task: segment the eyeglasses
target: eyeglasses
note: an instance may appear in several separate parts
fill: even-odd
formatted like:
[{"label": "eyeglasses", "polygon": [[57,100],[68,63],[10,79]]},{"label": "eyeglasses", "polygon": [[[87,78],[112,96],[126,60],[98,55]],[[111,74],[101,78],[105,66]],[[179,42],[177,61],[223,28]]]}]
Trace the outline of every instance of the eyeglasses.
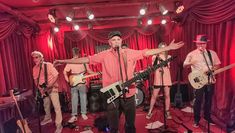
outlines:
[{"label": "eyeglasses", "polygon": [[32,58],[37,59],[40,58],[38,57],[40,56],[36,56]]}]

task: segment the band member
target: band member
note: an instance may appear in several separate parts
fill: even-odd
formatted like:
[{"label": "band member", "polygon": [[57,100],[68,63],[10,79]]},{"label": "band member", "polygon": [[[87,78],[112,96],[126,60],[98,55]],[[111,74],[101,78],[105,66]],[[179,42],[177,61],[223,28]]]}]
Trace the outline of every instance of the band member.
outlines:
[{"label": "band member", "polygon": [[35,64],[35,65],[33,68],[33,76],[35,85],[38,87],[39,91],[38,96],[39,94],[42,99],[43,97],[45,115],[43,120],[42,120],[40,124],[43,125],[45,125],[52,122],[51,115],[51,111],[50,113],[51,107],[51,102],[52,102],[56,115],[55,120],[56,128],[55,133],[61,133],[62,129],[63,128],[61,124],[62,122],[62,117],[61,108],[59,100],[58,90],[58,86],[57,82],[58,74],[57,70],[54,67],[52,63],[46,62],[43,61],[43,55],[41,52],[37,51],[33,51],[31,54],[32,57]]},{"label": "band member", "polygon": [[[132,64],[137,60],[143,59],[146,55],[147,56],[159,53],[163,51],[177,49],[183,46],[183,42],[176,43],[175,44],[173,40],[170,45],[167,47],[159,49],[142,50],[122,49],[121,46],[122,42],[121,33],[118,31],[114,31],[109,33],[108,37],[108,41],[111,48],[107,50],[91,56],[82,58],[74,59],[62,60],[58,60],[54,62],[55,65],[59,63],[88,63],[93,64],[102,63],[102,77],[103,87],[106,87],[114,83],[123,79],[125,81],[132,78],[133,76],[135,66]],[[136,90],[134,85],[128,86],[128,92],[125,93],[125,97],[119,97],[111,103],[107,105],[107,118],[111,133],[117,133],[119,125],[119,113],[120,111],[124,113],[126,122],[125,123],[125,133],[136,133],[135,124],[135,117],[136,111],[135,104],[135,96]],[[119,70],[121,65],[122,71]]]},{"label": "band member", "polygon": [[219,68],[219,66],[221,63],[215,51],[206,49],[208,41],[209,41],[206,35],[197,35],[195,42],[197,48],[189,53],[186,58],[183,65],[184,67],[191,66],[192,73],[193,72],[204,72],[208,74],[209,83],[202,88],[200,89],[196,89],[194,92],[195,97],[194,102],[193,108],[194,114],[194,127],[198,127],[199,126],[201,107],[202,100],[203,98],[203,94],[205,95],[204,112],[204,119],[211,123],[211,124],[215,124],[214,123],[211,118],[211,110],[212,98],[214,91],[214,86],[215,82],[214,78],[212,74],[213,71]]},{"label": "band member", "polygon": [[[80,101],[81,111],[81,115],[84,120],[87,120],[88,118],[86,114],[87,112],[87,89],[85,84],[83,83],[71,87],[71,94],[72,112],[72,116],[69,120],[69,121],[67,122],[72,123],[75,121],[77,121],[77,116],[78,110],[77,112],[78,104],[78,91],[79,93]],[[90,70],[88,65],[86,64],[67,64],[64,69],[64,75],[65,79],[68,83],[73,81],[69,81],[68,73],[71,76],[82,75],[86,73],[86,72],[91,74],[94,73],[94,72]],[[73,59],[79,58],[79,49],[75,47],[75,48],[72,49],[73,57]]]},{"label": "band member", "polygon": [[[169,62],[167,66],[164,66],[158,69],[154,72],[154,87],[151,98],[150,103],[150,108],[147,115],[146,116],[147,119],[149,119],[151,118],[153,113],[152,112],[153,109],[159,92],[162,86],[164,89],[165,97],[165,101],[166,107],[165,105],[166,113],[165,115],[167,119],[171,119],[172,118],[169,111],[170,107],[170,87],[172,84],[170,71],[169,69],[170,65]],[[152,56],[152,64],[154,65],[160,63],[160,62],[165,60],[171,57],[171,56],[166,53],[168,52],[160,52],[162,53]],[[166,47],[166,45],[163,41],[162,43],[160,43],[158,47],[161,48]]]}]

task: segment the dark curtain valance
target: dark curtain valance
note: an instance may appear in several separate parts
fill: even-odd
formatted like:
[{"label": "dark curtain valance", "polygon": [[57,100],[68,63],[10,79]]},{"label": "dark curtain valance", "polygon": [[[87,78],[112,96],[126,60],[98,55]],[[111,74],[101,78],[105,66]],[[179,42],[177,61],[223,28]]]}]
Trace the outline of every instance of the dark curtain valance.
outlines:
[{"label": "dark curtain valance", "polygon": [[136,31],[141,34],[144,35],[151,35],[155,33],[156,32],[160,31],[160,33],[161,33],[165,32],[161,29],[165,29],[159,25],[157,26],[151,26],[139,28],[137,27],[126,27],[115,29],[102,29],[98,30],[80,31],[68,31],[64,33],[65,38],[71,41],[77,42],[80,41],[88,36],[93,39],[99,42],[103,43],[107,43],[108,39],[107,36],[111,31],[116,30],[120,31],[122,33],[122,37],[124,41],[125,40],[128,38]]},{"label": "dark curtain valance", "polygon": [[0,40],[2,40],[8,37],[9,36],[14,32],[16,32],[18,34],[22,34],[26,37],[28,38],[40,28],[36,27],[33,27],[24,22],[22,22],[15,17],[11,15],[4,13],[0,13]]},{"label": "dark curtain valance", "polygon": [[183,4],[185,8],[183,12],[177,17],[180,17],[184,23],[185,20],[189,21],[193,19],[200,23],[205,24],[212,24],[224,22],[232,19],[235,18],[235,1],[233,0],[184,0],[183,3]]}]

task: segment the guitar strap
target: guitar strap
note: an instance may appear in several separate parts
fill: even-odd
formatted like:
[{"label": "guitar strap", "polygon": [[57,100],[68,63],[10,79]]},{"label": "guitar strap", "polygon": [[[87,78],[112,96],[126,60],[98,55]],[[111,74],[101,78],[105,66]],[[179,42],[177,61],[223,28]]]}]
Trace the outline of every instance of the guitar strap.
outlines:
[{"label": "guitar strap", "polygon": [[[209,72],[212,72],[212,70],[210,68],[205,56],[204,52],[202,52],[204,59],[208,68]],[[212,66],[213,66],[212,62],[212,58],[211,54],[207,49],[208,55],[209,56]],[[208,83],[210,83],[210,78],[212,75],[213,74],[209,73],[208,79]]]},{"label": "guitar strap", "polygon": [[129,80],[128,79],[127,70],[127,61],[126,54],[123,54],[124,67],[126,78],[125,76],[126,80],[125,81]]},{"label": "guitar strap", "polygon": [[48,85],[48,76],[47,69],[47,65],[48,64],[44,63],[44,72],[45,84]]},{"label": "guitar strap", "polygon": [[84,74],[85,72],[86,74],[87,70],[86,64],[83,64],[85,69],[85,70]]},{"label": "guitar strap", "polygon": [[213,62],[211,53],[208,49],[207,52],[212,65],[213,67]]}]

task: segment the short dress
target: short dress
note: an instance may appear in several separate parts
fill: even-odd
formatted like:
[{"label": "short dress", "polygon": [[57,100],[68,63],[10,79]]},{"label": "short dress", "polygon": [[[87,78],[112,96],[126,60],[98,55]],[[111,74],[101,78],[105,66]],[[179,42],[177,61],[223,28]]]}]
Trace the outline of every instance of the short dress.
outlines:
[{"label": "short dress", "polygon": [[[157,68],[159,69],[155,70],[154,75],[154,87],[158,87],[156,88],[163,86],[161,85],[166,86],[170,86],[172,85],[171,76],[169,68],[170,68],[170,63],[168,63],[168,65],[163,67],[163,85],[162,82],[162,78],[161,74],[162,75],[160,71],[161,71],[162,68]],[[160,54],[157,56],[158,55],[154,55],[152,58],[152,63],[153,65],[155,60],[157,57],[157,64],[159,64],[162,60],[166,60],[166,58],[164,54]],[[169,54],[167,57],[167,59],[171,57]]]}]

